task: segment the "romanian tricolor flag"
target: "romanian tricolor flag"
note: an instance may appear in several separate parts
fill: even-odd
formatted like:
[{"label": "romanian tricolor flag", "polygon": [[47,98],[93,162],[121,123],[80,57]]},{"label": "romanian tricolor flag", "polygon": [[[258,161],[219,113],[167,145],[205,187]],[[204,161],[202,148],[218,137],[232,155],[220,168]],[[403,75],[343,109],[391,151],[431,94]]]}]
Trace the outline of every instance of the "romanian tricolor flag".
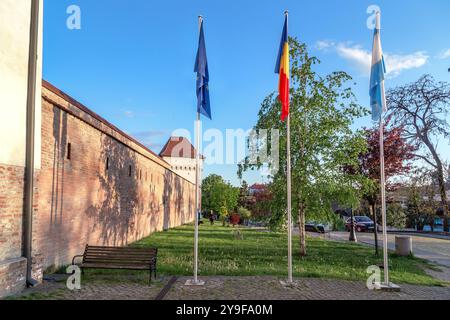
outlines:
[{"label": "romanian tricolor flag", "polygon": [[280,75],[279,84],[279,100],[281,101],[282,107],[281,120],[285,121],[289,114],[289,105],[290,101],[289,96],[290,67],[289,49],[288,38],[288,15],[286,14],[285,22],[277,61],[275,72]]}]

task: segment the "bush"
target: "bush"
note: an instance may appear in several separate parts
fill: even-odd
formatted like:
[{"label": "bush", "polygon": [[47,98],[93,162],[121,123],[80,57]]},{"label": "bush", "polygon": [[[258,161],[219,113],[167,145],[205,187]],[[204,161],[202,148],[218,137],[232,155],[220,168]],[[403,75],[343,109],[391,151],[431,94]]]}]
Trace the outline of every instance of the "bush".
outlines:
[{"label": "bush", "polygon": [[241,219],[245,221],[250,219],[252,215],[251,211],[244,207],[239,207],[238,209],[238,213],[241,218]]},{"label": "bush", "polygon": [[392,227],[402,229],[406,227],[407,219],[407,217],[405,211],[402,207],[402,206],[398,204],[392,203],[393,204],[388,204],[386,217],[387,219],[387,225],[391,226]]},{"label": "bush", "polygon": [[239,224],[241,220],[241,216],[237,214],[232,214],[230,217],[230,223],[234,226],[238,225]]},{"label": "bush", "polygon": [[226,207],[227,206],[221,206],[219,212],[221,221],[222,221],[224,227],[226,224],[228,215],[229,215],[228,211]]},{"label": "bush", "polygon": [[345,223],[343,219],[338,215],[335,215],[332,219],[332,230],[335,231],[345,231]]}]

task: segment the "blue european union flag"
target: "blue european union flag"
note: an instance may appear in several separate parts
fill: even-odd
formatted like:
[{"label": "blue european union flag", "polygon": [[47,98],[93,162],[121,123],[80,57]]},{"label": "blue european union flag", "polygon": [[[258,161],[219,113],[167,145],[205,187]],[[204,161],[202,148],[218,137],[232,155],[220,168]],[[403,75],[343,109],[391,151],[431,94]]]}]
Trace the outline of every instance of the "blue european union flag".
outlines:
[{"label": "blue european union flag", "polygon": [[212,119],[211,113],[209,91],[209,74],[207,58],[206,50],[204,33],[203,28],[203,22],[201,23],[200,32],[199,45],[196,60],[194,71],[197,73],[197,83],[196,87],[198,102],[197,108],[199,113],[204,115],[210,119]]}]

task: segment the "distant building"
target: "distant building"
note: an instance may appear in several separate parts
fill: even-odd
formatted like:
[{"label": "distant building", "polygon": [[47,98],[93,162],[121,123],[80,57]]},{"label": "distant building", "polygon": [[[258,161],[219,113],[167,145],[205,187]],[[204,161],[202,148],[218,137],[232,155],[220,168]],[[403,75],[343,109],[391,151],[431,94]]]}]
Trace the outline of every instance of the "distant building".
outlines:
[{"label": "distant building", "polygon": [[253,184],[250,188],[249,186],[249,191],[250,195],[254,196],[255,195],[259,193],[261,193],[266,192],[267,188],[268,187],[264,184]]},{"label": "distant building", "polygon": [[[173,171],[185,179],[195,184],[196,176],[196,159],[197,151],[187,138],[183,137],[171,137],[166,144],[162,149],[159,155],[164,160],[170,164]],[[200,170],[203,170],[203,164],[204,158],[201,154],[200,159]]]}]

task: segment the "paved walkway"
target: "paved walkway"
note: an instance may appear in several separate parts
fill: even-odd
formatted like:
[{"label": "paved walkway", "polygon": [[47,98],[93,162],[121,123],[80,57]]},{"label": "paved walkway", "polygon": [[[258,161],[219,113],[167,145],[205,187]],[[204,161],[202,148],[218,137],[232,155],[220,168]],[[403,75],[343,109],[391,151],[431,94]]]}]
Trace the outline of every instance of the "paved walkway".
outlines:
[{"label": "paved walkway", "polygon": [[[450,287],[430,287],[407,285],[402,285],[402,292],[382,292],[368,290],[363,282],[357,282],[307,278],[297,280],[297,286],[290,288],[283,287],[280,283],[278,278],[268,276],[266,277],[202,277],[206,282],[205,287],[190,287],[183,285],[188,278],[184,277],[179,278],[171,288],[165,297],[166,300],[215,300],[219,299],[234,300],[348,300],[413,300],[417,299],[450,300]],[[83,285],[80,291],[70,291],[64,287],[64,283],[46,283],[39,287],[25,291],[19,298],[26,299],[75,300],[154,300],[170,278],[166,277],[160,279],[151,286],[131,282],[109,283],[90,283]]]}]

